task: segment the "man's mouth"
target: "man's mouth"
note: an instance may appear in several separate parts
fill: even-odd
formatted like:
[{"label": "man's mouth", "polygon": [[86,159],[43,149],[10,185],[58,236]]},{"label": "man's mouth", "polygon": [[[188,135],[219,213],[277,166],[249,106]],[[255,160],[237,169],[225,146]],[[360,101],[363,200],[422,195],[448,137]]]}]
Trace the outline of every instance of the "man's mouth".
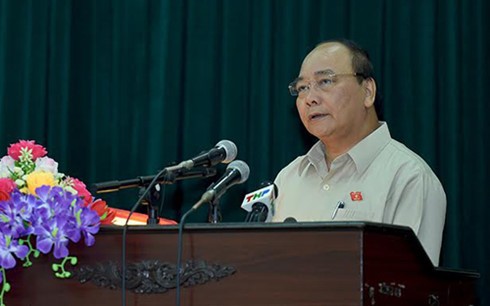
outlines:
[{"label": "man's mouth", "polygon": [[323,113],[314,113],[308,116],[310,120],[315,120],[320,119],[327,116],[329,114]]}]

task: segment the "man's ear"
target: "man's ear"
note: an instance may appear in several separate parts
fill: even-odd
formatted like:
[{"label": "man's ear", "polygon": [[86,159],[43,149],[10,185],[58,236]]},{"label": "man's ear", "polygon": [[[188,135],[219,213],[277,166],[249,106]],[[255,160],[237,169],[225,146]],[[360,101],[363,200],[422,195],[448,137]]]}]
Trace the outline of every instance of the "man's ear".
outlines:
[{"label": "man's ear", "polygon": [[376,83],[374,79],[372,78],[368,78],[364,80],[363,81],[363,85],[365,92],[365,97],[364,104],[366,108],[373,106],[375,100],[376,92]]}]

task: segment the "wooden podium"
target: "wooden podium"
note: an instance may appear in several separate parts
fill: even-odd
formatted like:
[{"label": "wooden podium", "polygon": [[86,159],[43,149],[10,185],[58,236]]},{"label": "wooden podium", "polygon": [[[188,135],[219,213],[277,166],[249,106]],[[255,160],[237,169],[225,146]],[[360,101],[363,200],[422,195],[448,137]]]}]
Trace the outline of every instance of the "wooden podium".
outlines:
[{"label": "wooden podium", "polygon": [[[403,227],[357,222],[335,223],[229,224],[187,224],[184,234],[183,264],[186,264],[183,277],[182,306],[242,306],[261,305],[265,306],[392,305],[477,305],[475,290],[478,274],[434,268],[412,231]],[[68,267],[74,276],[70,279],[56,279],[49,267],[54,258],[44,256],[35,260],[33,266],[27,269],[20,267],[7,271],[7,278],[12,287],[5,297],[5,305],[50,305],[121,305],[120,275],[122,227],[102,227],[92,248],[71,244],[70,251],[80,259],[77,265]],[[175,267],[177,255],[177,226],[153,226],[149,227],[130,227],[127,238],[127,305],[175,305]]]}]

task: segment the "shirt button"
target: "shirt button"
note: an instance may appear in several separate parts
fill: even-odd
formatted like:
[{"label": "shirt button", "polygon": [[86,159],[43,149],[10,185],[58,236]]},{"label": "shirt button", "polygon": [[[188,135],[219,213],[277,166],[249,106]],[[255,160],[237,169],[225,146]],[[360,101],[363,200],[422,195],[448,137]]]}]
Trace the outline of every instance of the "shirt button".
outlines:
[{"label": "shirt button", "polygon": [[326,191],[327,191],[331,188],[330,187],[328,184],[324,184],[326,185],[323,185],[323,189]]}]

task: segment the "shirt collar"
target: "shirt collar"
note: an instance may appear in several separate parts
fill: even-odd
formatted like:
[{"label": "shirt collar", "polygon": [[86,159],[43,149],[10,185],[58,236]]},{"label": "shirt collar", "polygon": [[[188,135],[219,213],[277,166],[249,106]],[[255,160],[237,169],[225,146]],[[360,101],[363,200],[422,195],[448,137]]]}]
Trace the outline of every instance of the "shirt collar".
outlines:
[{"label": "shirt collar", "polygon": [[391,136],[386,122],[380,122],[380,126],[370,134],[358,143],[348,151],[349,156],[352,158],[356,166],[358,172],[361,173],[367,168],[378,155],[381,150],[390,142]]},{"label": "shirt collar", "polygon": [[[380,151],[388,144],[391,138],[387,123],[380,121],[380,126],[370,134],[359,142],[346,153],[351,157],[355,164],[358,172],[361,173],[366,169],[377,156]],[[299,169],[300,175],[302,175],[309,165],[313,166],[318,173],[326,173],[327,171],[325,159],[325,146],[320,140],[314,144],[301,161]]]},{"label": "shirt collar", "polygon": [[317,141],[311,148],[303,157],[300,163],[299,170],[299,174],[301,175],[307,170],[310,165],[314,167],[318,173],[322,173],[321,169],[325,168],[324,170],[326,171],[325,155],[325,146],[321,141]]}]

